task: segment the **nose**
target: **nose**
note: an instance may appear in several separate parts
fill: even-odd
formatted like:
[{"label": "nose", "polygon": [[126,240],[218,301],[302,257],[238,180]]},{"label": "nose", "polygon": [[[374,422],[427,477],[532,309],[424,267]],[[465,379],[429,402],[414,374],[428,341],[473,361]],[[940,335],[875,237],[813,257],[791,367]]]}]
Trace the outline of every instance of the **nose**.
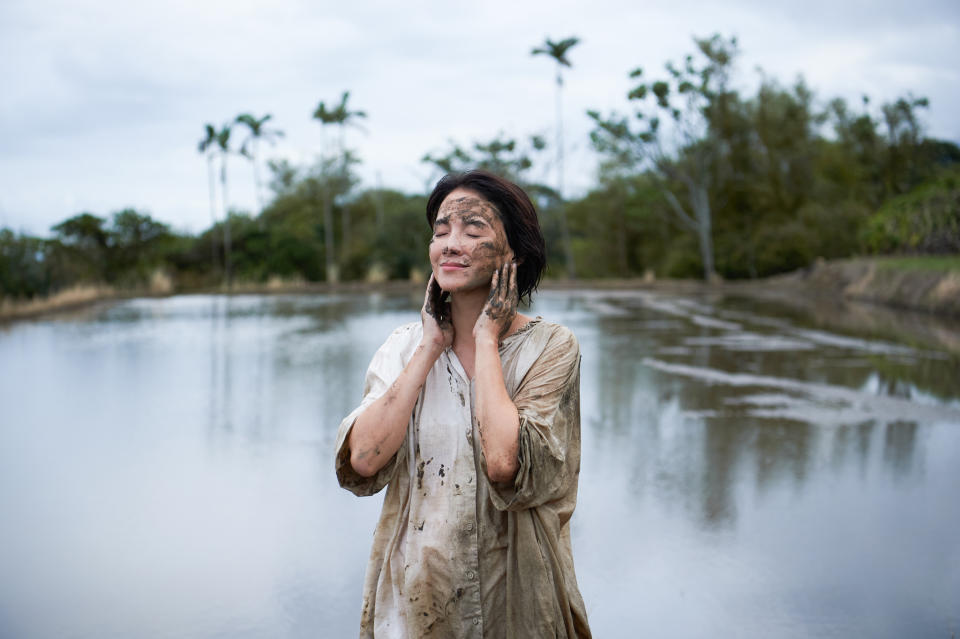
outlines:
[{"label": "nose", "polygon": [[461,241],[458,233],[450,232],[441,239],[441,251],[443,255],[459,255],[462,251]]}]

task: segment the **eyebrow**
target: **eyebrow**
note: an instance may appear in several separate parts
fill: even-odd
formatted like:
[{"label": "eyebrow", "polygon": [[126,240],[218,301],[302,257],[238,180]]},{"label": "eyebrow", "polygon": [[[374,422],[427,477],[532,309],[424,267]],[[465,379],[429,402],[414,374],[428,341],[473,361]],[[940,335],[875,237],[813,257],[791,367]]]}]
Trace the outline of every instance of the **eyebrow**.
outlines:
[{"label": "eyebrow", "polygon": [[464,224],[483,228],[488,226],[486,220],[482,216],[476,215],[464,218]]},{"label": "eyebrow", "polygon": [[[489,227],[489,224],[483,216],[479,215],[471,215],[463,218],[463,224],[467,226],[472,226],[481,228],[485,228]],[[433,226],[435,228],[442,225],[450,225],[450,215],[439,217],[436,218]]]}]

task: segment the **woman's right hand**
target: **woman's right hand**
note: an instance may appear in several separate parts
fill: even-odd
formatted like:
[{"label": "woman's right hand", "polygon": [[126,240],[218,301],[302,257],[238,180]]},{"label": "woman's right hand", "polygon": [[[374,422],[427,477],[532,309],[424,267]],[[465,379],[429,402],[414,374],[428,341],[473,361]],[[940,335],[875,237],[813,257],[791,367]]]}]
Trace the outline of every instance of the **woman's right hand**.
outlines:
[{"label": "woman's right hand", "polygon": [[432,273],[427,286],[423,307],[421,311],[421,316],[423,328],[423,343],[437,347],[441,350],[452,345],[454,333],[449,302],[443,300],[444,294]]}]

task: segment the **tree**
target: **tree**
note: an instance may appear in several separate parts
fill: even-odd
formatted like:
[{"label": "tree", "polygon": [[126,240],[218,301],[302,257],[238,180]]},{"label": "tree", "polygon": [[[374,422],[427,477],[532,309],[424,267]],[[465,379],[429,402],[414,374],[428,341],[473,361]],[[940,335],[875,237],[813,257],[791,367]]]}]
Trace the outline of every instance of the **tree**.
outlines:
[{"label": "tree", "polygon": [[[628,93],[628,98],[642,105],[634,115],[640,123],[639,130],[628,118],[615,115],[604,118],[596,111],[587,112],[596,124],[591,138],[598,150],[616,153],[631,153],[657,180],[658,186],[676,219],[697,236],[705,280],[716,278],[712,231],[713,217],[712,198],[721,182],[728,177],[724,161],[731,151],[725,134],[737,97],[728,87],[732,63],[737,53],[736,39],[715,35],[707,39],[693,39],[704,61],[700,67],[696,66],[692,55],[686,56],[683,68],[667,62],[668,78],[647,83],[642,81]],[[635,79],[642,78],[643,70],[637,67],[629,76]]]},{"label": "tree", "polygon": [[923,138],[922,130],[917,115],[917,109],[930,107],[926,97],[916,97],[910,94],[882,106],[882,114],[885,127],[888,152],[885,179],[888,195],[898,195],[906,192],[920,181],[918,156]]},{"label": "tree", "polygon": [[444,174],[464,171],[474,168],[484,169],[528,187],[531,183],[526,179],[526,173],[533,165],[533,155],[545,149],[545,143],[542,137],[538,135],[530,136],[527,145],[518,144],[517,140],[506,136],[501,131],[496,137],[486,142],[476,141],[467,150],[451,139],[448,143],[450,147],[443,155],[428,153],[421,158],[421,162],[431,165]]},{"label": "tree", "polygon": [[563,83],[562,70],[564,66],[573,67],[567,56],[567,52],[580,41],[578,37],[570,37],[558,42],[546,38],[543,46],[534,48],[530,55],[547,55],[556,62],[556,140],[557,162],[557,191],[560,201],[560,218],[562,238],[566,260],[568,277],[575,278],[576,272],[565,209],[563,205],[564,175],[564,156],[562,106],[562,91]]},{"label": "tree", "polygon": [[229,142],[231,134],[231,128],[230,124],[224,124],[217,133],[216,139],[221,161],[221,189],[223,216],[224,268],[225,283],[229,289],[232,285],[232,275],[230,217],[228,201],[227,178],[227,158],[230,152]]},{"label": "tree", "polygon": [[157,221],[152,218],[133,209],[125,209],[113,214],[109,235],[112,257],[112,266],[115,279],[124,279],[131,284],[144,284],[149,277],[151,271],[163,262],[163,244],[172,237],[168,225]]},{"label": "tree", "polygon": [[[211,219],[211,227],[216,226],[216,205],[215,182],[215,171],[214,164],[216,152],[217,136],[217,132],[212,124],[208,123],[205,126],[205,135],[198,144],[198,151],[207,157],[209,194]],[[218,262],[215,242],[211,242],[211,266],[215,270]]]},{"label": "tree", "polygon": [[240,154],[250,158],[253,165],[254,178],[256,194],[259,210],[263,208],[262,188],[259,170],[259,142],[263,140],[273,144],[277,138],[283,137],[284,132],[278,129],[269,129],[264,125],[273,117],[269,113],[258,119],[249,113],[243,113],[235,118],[236,123],[245,125],[249,132],[241,147]]},{"label": "tree", "polygon": [[15,235],[10,229],[0,227],[0,303],[8,298],[29,298],[49,293],[52,281],[48,256],[50,242],[22,234]]},{"label": "tree", "polygon": [[[339,127],[339,156],[343,163],[335,167],[335,172],[343,175],[332,176],[347,178],[349,163],[344,148],[344,128],[348,123],[356,126],[355,119],[367,117],[364,111],[350,111],[347,107],[350,91],[344,91],[341,97],[340,103],[329,110],[324,101],[320,101],[312,116],[320,122],[322,132],[328,124]],[[323,192],[324,226],[326,268],[327,272],[326,279],[332,284],[339,280],[339,266],[334,251],[334,229],[332,205],[333,186],[327,166],[334,167],[338,162],[328,162],[326,157],[327,145],[324,135],[321,153],[321,169],[325,178]],[[349,238],[349,224],[348,213],[343,217],[344,227],[344,238]]]},{"label": "tree", "polygon": [[[347,125],[361,128],[356,120],[367,117],[366,112],[360,110],[352,111],[346,106],[350,95],[349,91],[344,91],[338,104],[331,110],[326,109],[325,103],[321,101],[314,113],[314,118],[319,119],[322,126],[330,124],[337,126],[338,130],[338,157],[340,161],[337,171],[337,180],[343,189],[342,195],[346,195],[351,187],[350,164],[359,162],[357,158],[346,151],[345,142],[345,129]],[[344,201],[341,205],[341,260],[345,259],[350,243],[350,221],[349,204]]]},{"label": "tree", "polygon": [[56,235],[56,240],[65,248],[73,263],[78,264],[70,269],[75,281],[83,281],[106,282],[111,280],[109,231],[105,227],[105,219],[86,212],[74,216],[52,227]]},{"label": "tree", "polygon": [[286,159],[271,159],[266,163],[271,173],[271,178],[269,183],[269,187],[276,197],[290,192],[295,188],[301,172],[300,168],[292,164]]}]

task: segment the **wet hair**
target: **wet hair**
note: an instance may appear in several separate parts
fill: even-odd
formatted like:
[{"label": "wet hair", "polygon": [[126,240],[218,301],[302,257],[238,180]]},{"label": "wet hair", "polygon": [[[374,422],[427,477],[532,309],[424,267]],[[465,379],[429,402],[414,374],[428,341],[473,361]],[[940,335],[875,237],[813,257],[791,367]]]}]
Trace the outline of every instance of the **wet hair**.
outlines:
[{"label": "wet hair", "polygon": [[520,299],[529,303],[533,292],[537,288],[546,266],[546,248],[535,207],[525,191],[512,182],[485,170],[477,169],[466,172],[448,174],[439,180],[428,199],[426,209],[426,216],[429,226],[433,228],[440,206],[449,193],[460,187],[475,192],[494,207],[504,227],[508,242],[516,257],[517,263],[517,284]]}]

